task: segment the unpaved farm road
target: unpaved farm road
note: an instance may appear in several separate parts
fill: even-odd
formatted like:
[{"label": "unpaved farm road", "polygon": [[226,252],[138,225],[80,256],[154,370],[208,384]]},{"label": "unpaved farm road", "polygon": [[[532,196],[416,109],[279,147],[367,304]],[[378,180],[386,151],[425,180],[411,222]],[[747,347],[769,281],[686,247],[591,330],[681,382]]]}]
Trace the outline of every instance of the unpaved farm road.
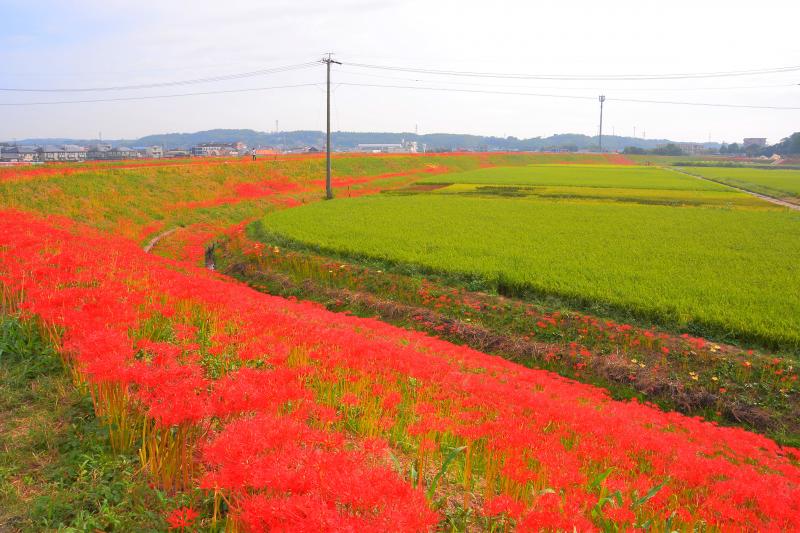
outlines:
[{"label": "unpaved farm road", "polygon": [[156,244],[163,238],[177,231],[181,227],[177,226],[179,227],[174,227],[157,235],[148,242],[143,248],[145,253],[149,253]]},{"label": "unpaved farm road", "polygon": [[722,185],[767,201],[793,210],[800,211],[800,205],[776,198],[758,193],[722,182],[672,167],[661,167],[678,173],[680,173],[695,178]]}]

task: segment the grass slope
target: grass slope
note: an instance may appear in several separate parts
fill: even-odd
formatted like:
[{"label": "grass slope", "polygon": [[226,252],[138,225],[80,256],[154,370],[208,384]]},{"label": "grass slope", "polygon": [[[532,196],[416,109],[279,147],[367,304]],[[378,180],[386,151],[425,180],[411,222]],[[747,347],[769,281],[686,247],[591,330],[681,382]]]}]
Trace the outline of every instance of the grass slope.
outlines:
[{"label": "grass slope", "polygon": [[41,338],[33,325],[0,315],[0,531],[165,531],[168,527],[163,517],[171,501],[149,487],[139,472],[138,462],[133,456],[113,455],[108,445],[107,433],[94,416],[91,401],[75,389],[53,348]]}]

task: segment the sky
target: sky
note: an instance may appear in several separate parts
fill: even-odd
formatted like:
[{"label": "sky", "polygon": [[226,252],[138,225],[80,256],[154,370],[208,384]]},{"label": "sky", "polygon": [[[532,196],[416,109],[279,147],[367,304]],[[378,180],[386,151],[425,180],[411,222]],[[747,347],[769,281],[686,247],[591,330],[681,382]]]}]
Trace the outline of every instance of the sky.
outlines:
[{"label": "sky", "polygon": [[[800,129],[800,39],[796,38],[800,7],[798,0],[747,2],[704,0],[572,2],[497,0],[493,2],[464,0],[213,0],[69,0],[0,0],[0,88],[49,90],[102,88],[192,80],[312,63],[302,68],[231,80],[142,89],[84,92],[25,92],[0,90],[0,104],[128,98],[120,101],[42,105],[0,105],[0,140],[46,137],[132,139],[154,133],[189,132],[217,128],[248,128],[263,131],[305,129],[322,130],[325,126],[325,66],[317,61],[330,51],[341,64],[332,66],[332,129],[346,131],[417,131],[421,133],[464,133],[525,138],[564,133],[598,134],[600,93],[606,96],[603,133],[684,141],[740,142],[745,137],[767,137],[772,144]],[[750,71],[795,66],[799,70],[761,75],[674,80],[549,80],[530,77],[590,77]],[[523,75],[529,79],[441,75],[364,67],[356,65]],[[713,107],[616,101],[625,99],[799,108],[786,110]],[[268,88],[272,89],[138,100],[131,98]]]}]

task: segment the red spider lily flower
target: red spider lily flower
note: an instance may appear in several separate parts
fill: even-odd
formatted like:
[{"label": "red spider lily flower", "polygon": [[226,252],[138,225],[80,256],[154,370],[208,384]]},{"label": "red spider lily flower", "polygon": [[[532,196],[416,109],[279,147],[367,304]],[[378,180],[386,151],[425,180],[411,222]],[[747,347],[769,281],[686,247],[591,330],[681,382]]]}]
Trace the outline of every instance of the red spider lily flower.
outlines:
[{"label": "red spider lily flower", "polygon": [[172,511],[166,518],[169,525],[170,530],[178,529],[178,530],[183,531],[187,528],[193,526],[195,519],[200,515],[197,511],[189,507],[182,507]]}]

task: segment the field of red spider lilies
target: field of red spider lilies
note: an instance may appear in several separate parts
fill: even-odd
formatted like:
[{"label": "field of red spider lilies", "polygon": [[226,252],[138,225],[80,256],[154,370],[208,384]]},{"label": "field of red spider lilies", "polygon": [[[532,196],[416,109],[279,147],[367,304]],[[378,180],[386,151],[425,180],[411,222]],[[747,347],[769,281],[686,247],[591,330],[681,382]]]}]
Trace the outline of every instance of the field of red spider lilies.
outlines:
[{"label": "field of red spider lilies", "polygon": [[614,401],[602,390],[374,320],[332,313],[315,304],[270,296],[201,269],[148,255],[133,243],[66,221],[6,210],[0,214],[0,279],[3,309],[34,318],[59,347],[77,385],[91,394],[97,414],[107,422],[115,450],[138,448],[141,462],[156,486],[168,491],[198,486],[214,494],[214,509],[198,518],[194,509],[176,509],[169,521],[182,529],[197,519],[247,531],[426,531],[439,527],[521,531],[619,529],[800,531],[800,452],[741,429],[726,428],[638,403]]}]

